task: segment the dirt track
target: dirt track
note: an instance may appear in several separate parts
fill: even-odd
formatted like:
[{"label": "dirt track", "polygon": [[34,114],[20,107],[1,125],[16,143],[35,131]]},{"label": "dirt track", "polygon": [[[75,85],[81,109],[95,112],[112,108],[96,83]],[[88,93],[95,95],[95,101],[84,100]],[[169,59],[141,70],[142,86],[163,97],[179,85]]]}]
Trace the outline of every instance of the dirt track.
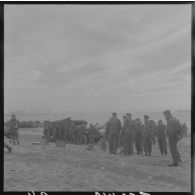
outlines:
[{"label": "dirt track", "polygon": [[14,146],[12,155],[4,151],[4,191],[87,191],[149,191],[190,191],[191,181],[190,138],[184,138],[180,144],[179,142],[179,149],[182,159],[185,162],[179,167],[167,167],[167,165],[171,163],[171,157],[169,153],[167,157],[161,157],[157,145],[154,146],[152,157],[139,156],[135,154],[133,156],[113,155],[100,151],[100,147],[96,145],[96,152],[87,151],[85,146],[80,146],[68,144],[65,148],[57,148],[52,144],[44,148],[40,145],[32,145],[32,142],[40,142],[41,136],[26,131],[26,133],[21,133],[21,145],[17,146]]}]

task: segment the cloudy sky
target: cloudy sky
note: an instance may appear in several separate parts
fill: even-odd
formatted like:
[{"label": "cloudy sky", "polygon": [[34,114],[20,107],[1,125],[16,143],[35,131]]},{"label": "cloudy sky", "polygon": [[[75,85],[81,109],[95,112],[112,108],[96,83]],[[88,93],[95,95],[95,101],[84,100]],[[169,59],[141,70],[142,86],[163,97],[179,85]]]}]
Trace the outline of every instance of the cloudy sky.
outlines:
[{"label": "cloudy sky", "polygon": [[94,111],[141,110],[184,109],[190,109],[191,101],[191,5],[186,5],[5,5],[4,23],[5,27],[5,61],[4,90],[5,112],[12,110],[35,109],[42,111],[50,110],[55,112],[68,111]]}]

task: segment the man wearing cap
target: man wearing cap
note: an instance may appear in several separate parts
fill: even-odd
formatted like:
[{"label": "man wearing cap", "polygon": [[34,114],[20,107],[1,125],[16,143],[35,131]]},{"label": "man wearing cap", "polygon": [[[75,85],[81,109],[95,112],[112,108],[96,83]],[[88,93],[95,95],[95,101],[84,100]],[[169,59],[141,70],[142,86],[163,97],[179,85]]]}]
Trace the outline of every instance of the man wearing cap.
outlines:
[{"label": "man wearing cap", "polygon": [[132,155],[133,153],[133,146],[135,134],[135,123],[132,118],[130,113],[128,113],[126,114],[127,118],[127,122],[126,126],[127,126],[125,129],[125,134],[124,138],[125,136],[124,145],[124,154],[127,155]]},{"label": "man wearing cap", "polygon": [[178,120],[172,116],[170,110],[165,110],[163,113],[167,122],[167,135],[169,142],[169,146],[173,161],[173,164],[169,165],[169,166],[173,167],[177,167],[181,161],[179,152],[177,146],[178,141],[182,138],[182,128]]},{"label": "man wearing cap", "polygon": [[157,130],[157,135],[158,143],[161,154],[162,155],[167,155],[167,147],[166,132],[166,126],[167,125],[163,124],[162,120],[160,120],[158,121]]},{"label": "man wearing cap", "polygon": [[152,143],[154,143],[154,134],[153,129],[149,120],[149,116],[145,115],[144,116],[144,148],[145,156],[151,156],[152,152]]},{"label": "man wearing cap", "polygon": [[17,143],[18,146],[19,144],[19,139],[18,141],[19,131],[18,133],[20,123],[19,122],[16,118],[15,114],[12,114],[11,119],[12,120],[8,121],[8,127],[11,137],[11,139],[14,145]]},{"label": "man wearing cap", "polygon": [[109,129],[109,137],[108,135],[109,143],[109,150],[111,154],[116,154],[117,148],[118,150],[119,138],[119,133],[122,128],[120,120],[117,117],[117,113],[113,112],[111,117],[107,124]]}]

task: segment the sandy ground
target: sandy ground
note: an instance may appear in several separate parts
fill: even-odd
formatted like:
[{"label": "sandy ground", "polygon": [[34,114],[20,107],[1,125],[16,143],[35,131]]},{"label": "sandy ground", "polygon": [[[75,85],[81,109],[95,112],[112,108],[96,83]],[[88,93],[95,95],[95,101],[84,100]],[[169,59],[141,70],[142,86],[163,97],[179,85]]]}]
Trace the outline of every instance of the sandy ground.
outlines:
[{"label": "sandy ground", "polygon": [[32,142],[39,142],[41,139],[40,131],[33,130],[20,130],[21,145],[13,147],[13,152],[10,154],[5,151],[4,154],[4,191],[88,191],[145,191],[149,192],[156,191],[191,191],[191,163],[190,138],[184,138],[179,144],[179,149],[183,162],[181,166],[172,168],[166,166],[171,163],[170,152],[167,157],[161,157],[156,143],[153,149],[153,156],[151,157],[139,156],[135,154],[132,156],[114,155],[107,152],[102,152],[97,144],[94,152],[86,150],[86,146],[80,146],[69,144],[67,144],[65,148],[56,148],[54,144],[44,147],[40,145],[32,145]]}]

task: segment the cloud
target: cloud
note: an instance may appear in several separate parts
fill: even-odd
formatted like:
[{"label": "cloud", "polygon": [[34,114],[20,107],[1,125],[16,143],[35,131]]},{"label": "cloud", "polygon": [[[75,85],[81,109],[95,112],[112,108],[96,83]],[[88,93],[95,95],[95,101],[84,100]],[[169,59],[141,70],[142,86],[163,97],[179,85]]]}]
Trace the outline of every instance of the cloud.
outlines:
[{"label": "cloud", "polygon": [[102,65],[98,64],[99,65],[91,64],[87,64],[74,68],[73,68],[67,71],[61,71],[56,68],[59,66],[50,66],[46,69],[43,70],[41,74],[43,75],[38,79],[38,83],[39,81],[41,85],[42,84],[51,87],[58,87],[66,85],[73,82],[78,82],[83,79],[81,78],[89,77],[92,75],[98,74],[101,72],[105,71],[106,67]]},{"label": "cloud", "polygon": [[[65,99],[69,102],[68,107],[76,110],[76,101],[82,102],[82,106],[77,105],[79,109],[86,108],[98,109],[98,106],[104,108],[110,108],[115,107],[117,102],[118,107],[125,107],[126,101],[132,106],[137,105],[136,98],[129,102],[128,97],[139,97],[138,102],[142,103],[144,101],[151,105],[153,101],[156,107],[160,107],[159,102],[154,100],[157,96],[163,101],[163,95],[169,94],[173,101],[179,92],[182,97],[173,103],[176,105],[189,106],[190,102],[183,102],[186,96],[184,89],[190,90],[191,78],[190,72],[191,46],[191,31],[190,27],[191,23],[190,6],[188,5],[109,5],[66,5],[62,6],[56,5],[5,5],[5,86],[6,106],[10,101],[15,101],[11,98],[12,94],[16,99],[15,107],[20,107],[23,101],[18,98],[24,99],[25,106],[32,100],[39,107],[50,105],[59,109],[61,108],[60,104]],[[148,106],[145,103],[137,107],[143,108]],[[14,107],[14,102],[9,103]],[[170,104],[165,101],[164,104]],[[34,94],[38,94],[35,98]]]}]

